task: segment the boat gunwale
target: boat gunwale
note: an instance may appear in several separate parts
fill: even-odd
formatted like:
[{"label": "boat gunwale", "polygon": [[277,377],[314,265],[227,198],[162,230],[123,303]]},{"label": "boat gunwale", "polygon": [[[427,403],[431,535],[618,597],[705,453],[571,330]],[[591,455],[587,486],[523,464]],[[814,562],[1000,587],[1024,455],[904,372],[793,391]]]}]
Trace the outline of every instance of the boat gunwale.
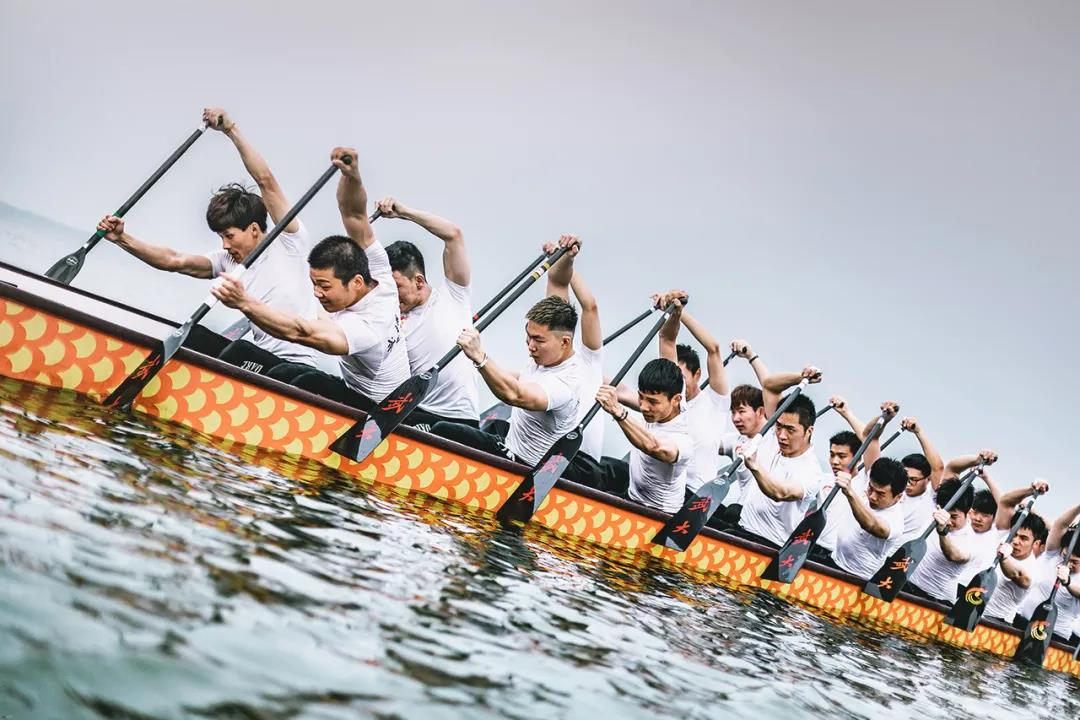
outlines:
[{"label": "boat gunwale", "polygon": [[[251,372],[186,347],[180,347],[175,358],[232,379],[323,410],[357,420],[367,418],[361,410],[268,377]],[[16,286],[0,283],[0,295],[64,319],[150,350],[160,340]],[[522,477],[531,469],[527,466],[402,424],[393,433],[441,450],[458,455]],[[580,497],[663,523],[671,518],[670,514],[561,478],[555,486]],[[768,557],[776,556],[777,550],[738,536],[706,526],[700,533],[721,543]],[[830,577],[853,587],[860,593],[866,580],[832,567],[808,560],[806,570]],[[944,614],[948,612],[949,605],[901,591],[896,600]],[[1019,637],[1023,632],[1012,625],[992,619],[984,619],[978,624]],[[123,310],[130,310],[127,306],[79,289],[78,294],[107,303]],[[1074,647],[1054,638],[1050,645],[1071,655]],[[799,604],[799,599],[788,595],[784,600]],[[0,267],[11,268],[9,264],[0,261]],[[70,286],[54,283],[70,290]]]}]

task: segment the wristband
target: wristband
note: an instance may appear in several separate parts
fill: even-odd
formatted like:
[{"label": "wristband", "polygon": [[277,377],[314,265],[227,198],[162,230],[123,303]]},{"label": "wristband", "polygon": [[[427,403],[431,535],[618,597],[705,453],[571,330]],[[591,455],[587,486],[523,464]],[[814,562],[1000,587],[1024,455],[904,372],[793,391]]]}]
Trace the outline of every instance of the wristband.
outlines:
[{"label": "wristband", "polygon": [[474,362],[474,366],[477,370],[481,370],[487,363],[489,359],[488,354],[487,356],[486,352],[483,358],[478,364]]},{"label": "wristband", "polygon": [[760,357],[758,354],[755,354],[753,357],[748,360],[748,364],[751,364]]},{"label": "wristband", "polygon": [[615,419],[619,422],[625,421],[629,415],[629,409],[624,407],[622,415]]}]

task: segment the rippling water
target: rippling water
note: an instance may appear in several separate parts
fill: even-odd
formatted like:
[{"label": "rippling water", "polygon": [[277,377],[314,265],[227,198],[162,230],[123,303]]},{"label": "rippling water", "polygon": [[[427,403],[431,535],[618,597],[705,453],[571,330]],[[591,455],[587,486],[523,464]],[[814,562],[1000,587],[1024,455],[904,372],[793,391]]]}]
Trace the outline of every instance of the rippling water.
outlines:
[{"label": "rippling water", "polygon": [[0,718],[427,718],[460,717],[629,718],[960,717],[1080,717],[1080,682],[1064,675],[1016,668],[999,659],[838,623],[758,592],[698,583],[647,558],[568,542],[541,530],[502,530],[489,517],[424,498],[366,486],[318,465],[270,456],[146,419],[109,414],[76,395],[0,380]]}]

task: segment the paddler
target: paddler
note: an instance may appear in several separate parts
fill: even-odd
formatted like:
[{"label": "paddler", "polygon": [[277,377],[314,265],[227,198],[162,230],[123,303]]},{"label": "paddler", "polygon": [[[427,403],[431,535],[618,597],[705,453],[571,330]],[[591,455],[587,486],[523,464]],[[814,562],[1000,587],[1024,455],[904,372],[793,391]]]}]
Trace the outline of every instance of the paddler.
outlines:
[{"label": "paddler", "polygon": [[[339,357],[340,378],[300,363],[284,363],[270,370],[269,376],[342,403],[369,410],[409,377],[408,355],[400,327],[398,294],[386,250],[376,239],[367,217],[367,195],[359,173],[356,150],[338,147],[331,153],[331,161],[341,171],[337,195],[340,214],[348,236],[329,236],[315,245],[308,257],[310,282],[323,312],[315,319],[280,311],[246,291],[243,282],[224,275],[222,284],[211,292],[225,304],[240,310],[256,325],[270,335]],[[353,159],[348,165],[342,159],[347,155]]]},{"label": "paddler", "polygon": [[[211,198],[206,211],[206,223],[220,237],[222,247],[204,254],[191,254],[144,242],[126,232],[124,220],[109,214],[98,225],[105,238],[149,265],[158,269],[206,279],[219,277],[232,270],[260,243],[267,230],[267,214],[276,223],[292,207],[265,159],[242,134],[237,124],[223,108],[209,107],[204,110],[203,119],[210,128],[222,132],[232,141],[247,171],[258,187],[258,194],[237,183],[223,186]],[[246,273],[245,280],[251,295],[277,311],[306,318],[315,318],[318,304],[311,294],[305,259],[312,248],[310,236],[299,219],[294,219]],[[242,339],[231,342],[219,355],[221,359],[250,371],[265,374],[280,363],[288,362],[314,368],[317,352],[311,347],[277,337],[259,328],[253,328],[251,340]]]}]

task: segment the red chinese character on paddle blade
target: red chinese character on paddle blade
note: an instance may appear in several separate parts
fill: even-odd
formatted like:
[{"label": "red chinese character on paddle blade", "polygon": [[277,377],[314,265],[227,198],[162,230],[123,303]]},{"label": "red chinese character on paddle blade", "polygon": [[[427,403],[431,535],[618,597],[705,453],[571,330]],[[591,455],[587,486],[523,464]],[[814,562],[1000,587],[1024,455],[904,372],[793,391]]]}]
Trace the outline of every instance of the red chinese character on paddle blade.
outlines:
[{"label": "red chinese character on paddle blade", "polygon": [[380,409],[387,411],[392,411],[396,414],[400,414],[404,410],[406,405],[412,400],[412,395],[411,391],[404,396],[387,401]]},{"label": "red chinese character on paddle blade", "polygon": [[530,502],[534,501],[535,497],[536,490],[535,486],[532,487],[526,492],[521,496],[521,502]]},{"label": "red chinese character on paddle blade", "polygon": [[134,380],[140,380],[144,379],[149,375],[150,371],[160,363],[161,357],[157,356],[141,365],[131,377]]},{"label": "red chinese character on paddle blade", "polygon": [[890,567],[890,571],[901,571],[906,572],[911,564],[911,557],[906,557],[901,560],[894,561]]},{"label": "red chinese character on paddle blade", "polygon": [[370,440],[378,431],[378,426],[373,423],[366,423],[363,427],[356,435],[357,438],[361,440]]},{"label": "red chinese character on paddle blade", "polygon": [[681,534],[689,534],[689,521],[685,521],[677,525],[673,530],[673,532]]},{"label": "red chinese character on paddle blade", "polygon": [[794,563],[794,555],[788,555],[781,560],[779,564],[783,568],[787,569],[792,567]]},{"label": "red chinese character on paddle blade", "polygon": [[808,529],[802,533],[794,538],[791,545],[809,545],[812,537],[813,533],[812,529]]},{"label": "red chinese character on paddle blade", "polygon": [[563,459],[563,455],[555,455],[548,459],[538,472],[538,474],[546,474],[557,473],[559,470],[560,461]]},{"label": "red chinese character on paddle blade", "polygon": [[693,511],[699,511],[703,512],[707,511],[711,504],[711,498],[707,497],[703,497],[696,500],[688,506],[688,510]]},{"label": "red chinese character on paddle blade", "polygon": [[887,577],[879,582],[878,586],[883,589],[892,589],[893,583],[893,577]]}]

